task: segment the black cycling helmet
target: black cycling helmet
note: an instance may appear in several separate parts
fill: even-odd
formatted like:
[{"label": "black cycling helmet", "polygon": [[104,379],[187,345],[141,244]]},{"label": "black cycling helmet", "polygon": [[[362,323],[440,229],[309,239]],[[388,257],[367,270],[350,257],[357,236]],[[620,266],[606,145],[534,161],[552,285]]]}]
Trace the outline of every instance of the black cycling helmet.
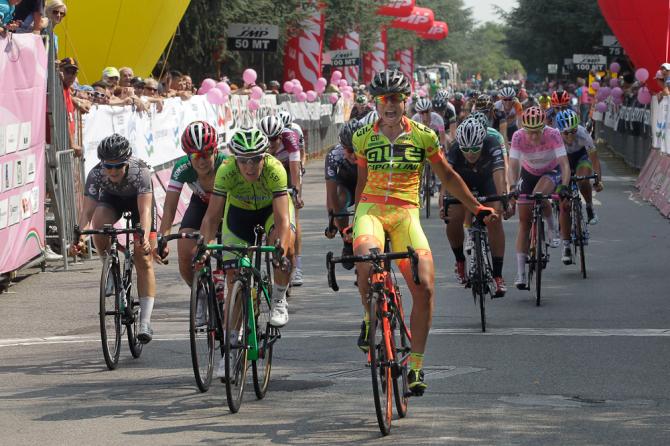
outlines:
[{"label": "black cycling helmet", "polygon": [[339,141],[342,146],[349,149],[353,148],[352,138],[354,133],[363,126],[362,122],[355,119],[351,119],[343,125],[339,132]]},{"label": "black cycling helmet", "polygon": [[447,105],[446,99],[438,98],[432,101],[433,110],[437,112],[442,112],[446,109]]},{"label": "black cycling helmet", "polygon": [[117,160],[126,161],[132,155],[132,149],[128,140],[121,135],[115,133],[104,138],[99,144],[97,148],[97,152],[99,160],[108,161]]},{"label": "black cycling helmet", "polygon": [[480,110],[484,110],[489,111],[493,106],[493,102],[491,97],[487,94],[483,94],[479,96],[478,96],[475,102],[475,109],[479,111]]},{"label": "black cycling helmet", "polygon": [[369,91],[372,96],[378,96],[397,93],[408,95],[410,95],[411,91],[410,82],[402,72],[395,70],[385,70],[375,75],[369,86]]}]

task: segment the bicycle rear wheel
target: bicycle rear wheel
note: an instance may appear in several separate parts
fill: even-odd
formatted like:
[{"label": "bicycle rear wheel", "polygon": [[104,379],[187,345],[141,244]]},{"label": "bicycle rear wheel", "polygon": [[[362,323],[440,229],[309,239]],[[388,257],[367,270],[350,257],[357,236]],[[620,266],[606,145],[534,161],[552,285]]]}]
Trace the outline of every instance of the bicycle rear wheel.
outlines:
[{"label": "bicycle rear wheel", "polygon": [[[119,305],[119,296],[122,291],[120,288],[120,281],[118,267],[114,262],[114,258],[110,255],[108,255],[103,265],[101,277],[100,290],[100,302],[99,315],[102,347],[104,358],[108,369],[112,370],[117,367],[120,352],[121,338],[121,315]],[[108,291],[113,292],[108,296]]]},{"label": "bicycle rear wheel", "polygon": [[540,306],[541,295],[542,272],[545,265],[545,243],[544,224],[542,219],[538,218],[536,226],[536,231],[535,264],[535,271],[536,279],[535,277],[536,297],[536,306]]},{"label": "bicycle rear wheel", "polygon": [[258,347],[258,359],[252,362],[252,374],[255,393],[258,399],[263,399],[269,386],[272,361],[273,345],[277,335],[277,329],[270,326],[270,301],[271,295],[269,291],[267,298],[263,293],[263,287],[258,287],[254,301],[254,307],[256,322],[256,331]]},{"label": "bicycle rear wheel", "polygon": [[393,390],[397,412],[400,418],[404,418],[407,413],[409,396],[408,379],[408,361],[411,348],[409,340],[400,320],[404,320],[404,313],[399,295],[396,299],[397,308],[393,312],[391,326],[391,336],[393,352],[395,353],[395,368],[393,376]]},{"label": "bicycle rear wheel", "polygon": [[234,413],[238,412],[242,401],[245,386],[248,363],[247,359],[248,313],[247,302],[249,289],[238,279],[233,285],[232,292],[226,303],[224,321],[224,345],[225,379],[227,402],[230,410]]},{"label": "bicycle rear wheel", "polygon": [[[127,337],[131,353],[134,358],[139,358],[142,352],[143,345],[137,337],[140,326],[140,306],[137,288],[137,274],[133,264],[131,263],[130,276],[124,280],[126,287],[126,301],[129,306],[130,304],[129,318],[126,324]],[[133,260],[127,260],[131,262]]]},{"label": "bicycle rear wheel", "polygon": [[388,320],[381,315],[381,310],[378,306],[378,300],[382,299],[378,292],[372,292],[370,302],[369,350],[373,392],[376,414],[380,430],[383,435],[387,435],[390,433],[392,417],[393,393],[391,370],[390,363],[393,359],[389,353],[390,339],[387,337],[389,332],[385,330],[384,325],[388,324]]},{"label": "bicycle rear wheel", "polygon": [[[191,288],[190,301],[189,333],[190,337],[190,347],[193,370],[195,379],[198,389],[202,392],[208,391],[211,383],[213,368],[215,345],[215,336],[216,330],[215,319],[211,313],[210,304],[213,292],[211,282],[207,273],[201,270],[195,272]],[[202,306],[200,322],[198,319],[198,298],[199,294]]]}]

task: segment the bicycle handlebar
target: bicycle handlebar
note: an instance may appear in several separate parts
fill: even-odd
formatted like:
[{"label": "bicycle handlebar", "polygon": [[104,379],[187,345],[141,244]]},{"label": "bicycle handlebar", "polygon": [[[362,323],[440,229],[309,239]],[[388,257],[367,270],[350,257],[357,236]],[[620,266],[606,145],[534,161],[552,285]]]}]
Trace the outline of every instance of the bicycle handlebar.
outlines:
[{"label": "bicycle handlebar", "polygon": [[[501,194],[503,195],[481,196],[477,196],[475,197],[479,203],[502,202],[504,207],[506,207],[507,201],[511,198],[512,194]],[[458,199],[446,196],[443,199],[443,207],[445,216],[444,220],[448,223],[448,209],[450,205],[462,204]],[[490,214],[488,214],[481,216],[475,216],[477,222],[484,225],[484,218]]]},{"label": "bicycle handlebar", "polygon": [[200,233],[196,231],[191,233],[180,233],[165,235],[166,236],[160,235],[158,236],[157,247],[157,254],[161,257],[163,264],[167,265],[170,261],[164,257],[168,255],[163,255],[168,242],[172,240],[179,239],[193,239],[198,240],[200,237]]},{"label": "bicycle handlebar", "polygon": [[592,175],[584,176],[571,176],[571,181],[573,181],[577,182],[585,180],[594,179],[597,184],[599,177],[597,173],[593,173]]},{"label": "bicycle handlebar", "polygon": [[332,212],[330,209],[328,212],[329,219],[328,226],[325,228],[324,233],[327,238],[332,238],[328,236],[331,234],[334,236],[336,231],[340,230],[334,224],[335,218],[347,217],[355,215],[353,211],[336,212]]},{"label": "bicycle handlebar", "polygon": [[104,225],[102,229],[81,230],[79,226],[77,225],[74,226],[74,231],[75,239],[79,239],[81,235],[106,235],[113,236],[111,235],[130,234],[137,234],[141,237],[143,237],[145,232],[139,225],[133,228],[125,228],[121,229],[115,228],[110,224],[106,224],[108,225]]},{"label": "bicycle handlebar", "polygon": [[334,266],[336,263],[349,262],[355,263],[364,262],[371,262],[378,266],[382,261],[389,260],[397,260],[405,258],[410,259],[410,264],[412,273],[412,277],[415,284],[420,284],[420,280],[418,272],[418,256],[416,252],[411,246],[407,246],[407,252],[398,252],[384,253],[371,250],[370,254],[361,256],[348,256],[334,257],[333,253],[329,251],[326,257],[328,285],[334,291],[338,291],[339,287],[336,280],[336,276]]},{"label": "bicycle handlebar", "polygon": [[514,198],[534,201],[549,200],[547,199],[556,200],[560,200],[560,195],[556,194],[544,194],[540,192],[537,192],[533,194],[523,194],[514,192],[509,195],[514,197]]}]

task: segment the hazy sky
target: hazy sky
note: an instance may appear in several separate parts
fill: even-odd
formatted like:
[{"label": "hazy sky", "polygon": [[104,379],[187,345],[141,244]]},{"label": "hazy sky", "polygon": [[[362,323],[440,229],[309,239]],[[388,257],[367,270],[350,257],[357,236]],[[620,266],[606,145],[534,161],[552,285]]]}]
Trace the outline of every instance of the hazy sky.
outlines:
[{"label": "hazy sky", "polygon": [[[518,4],[516,0],[464,0],[465,6],[472,8],[474,18],[479,22],[494,21],[499,21],[498,17],[495,13],[492,5],[497,5],[507,11]],[[448,12],[446,20],[448,23]]]}]

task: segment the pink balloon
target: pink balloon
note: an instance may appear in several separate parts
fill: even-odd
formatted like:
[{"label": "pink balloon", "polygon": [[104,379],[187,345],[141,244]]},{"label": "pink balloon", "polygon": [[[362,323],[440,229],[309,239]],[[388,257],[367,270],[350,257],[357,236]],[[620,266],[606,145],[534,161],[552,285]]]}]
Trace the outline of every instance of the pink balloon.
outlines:
[{"label": "pink balloon", "polygon": [[343,88],[348,86],[348,81],[345,79],[340,79],[338,82],[338,84],[339,88]]},{"label": "pink balloon", "polygon": [[609,80],[609,86],[612,88],[618,87],[619,85],[619,79],[617,78],[613,78]]},{"label": "pink balloon", "polygon": [[601,100],[601,101],[606,99],[607,98],[611,95],[611,90],[610,88],[605,86],[606,87],[601,87],[598,91],[597,95],[597,99]]},{"label": "pink balloon", "polygon": [[329,102],[334,105],[335,104],[338,102],[338,95],[335,93],[331,93],[328,98]]},{"label": "pink balloon", "polygon": [[259,100],[261,99],[264,93],[262,89],[260,87],[256,86],[252,87],[250,96],[252,99]]},{"label": "pink balloon", "polygon": [[638,81],[643,83],[644,82],[649,78],[649,71],[645,68],[640,68],[635,72],[635,76]]},{"label": "pink balloon", "polygon": [[650,92],[647,87],[642,87],[638,92],[637,99],[641,104],[646,105],[650,104],[652,99],[652,96]]},{"label": "pink balloon", "polygon": [[316,85],[323,85],[323,87],[327,86],[327,82],[328,83],[326,79],[322,77],[321,77],[317,79]]},{"label": "pink balloon", "polygon": [[317,94],[314,90],[310,90],[306,92],[306,100],[309,102],[314,102],[317,98]]},{"label": "pink balloon", "polygon": [[317,82],[317,83],[315,86],[315,91],[320,94],[324,92],[326,87],[326,86],[321,84]]},{"label": "pink balloon", "polygon": [[613,103],[616,105],[621,105],[623,101],[623,97],[621,96],[613,95],[612,98]]},{"label": "pink balloon", "polygon": [[296,79],[294,79],[290,81],[295,85],[301,85],[301,84],[300,80]]},{"label": "pink balloon", "polygon": [[307,94],[303,91],[300,92],[295,95],[295,97],[297,102],[305,102],[305,101],[307,98]]},{"label": "pink balloon", "polygon": [[599,90],[600,87],[600,83],[597,81],[593,81],[591,84],[591,88],[596,91]]},{"label": "pink balloon", "polygon": [[294,84],[294,87],[292,92],[295,94],[299,94],[303,92],[304,92],[304,90],[301,84],[297,83],[299,84]]},{"label": "pink balloon", "polygon": [[216,82],[213,79],[209,78],[205,78],[201,84],[200,90],[202,91],[202,94],[205,94],[210,90],[216,86]]},{"label": "pink balloon", "polygon": [[621,67],[619,63],[615,62],[613,62],[610,66],[610,71],[614,73],[618,73],[619,72]]},{"label": "pink balloon", "polygon": [[207,100],[211,103],[216,105],[220,105],[224,102],[223,98],[224,96],[220,89],[215,88],[211,88],[206,94]]},{"label": "pink balloon", "polygon": [[229,84],[225,82],[220,82],[216,84],[216,88],[220,90],[224,95],[225,96],[229,94],[230,94],[231,90]]},{"label": "pink balloon", "polygon": [[623,91],[620,87],[616,87],[614,88],[613,88],[611,93],[613,98],[618,97],[622,97],[623,95]]},{"label": "pink balloon", "polygon": [[257,74],[254,69],[248,68],[244,70],[243,75],[243,79],[246,84],[254,84],[257,78]]},{"label": "pink balloon", "polygon": [[607,110],[607,104],[606,104],[603,102],[598,102],[596,105],[596,110],[602,113],[605,113]]},{"label": "pink balloon", "polygon": [[289,94],[292,93],[294,86],[294,84],[290,81],[285,81],[283,85],[284,92]]},{"label": "pink balloon", "polygon": [[331,82],[333,83],[337,83],[341,78],[342,80],[342,73],[338,70],[336,70],[332,72],[331,77]]},{"label": "pink balloon", "polygon": [[247,104],[247,108],[252,111],[255,111],[259,109],[260,107],[260,103],[256,100],[254,99],[250,99]]}]

